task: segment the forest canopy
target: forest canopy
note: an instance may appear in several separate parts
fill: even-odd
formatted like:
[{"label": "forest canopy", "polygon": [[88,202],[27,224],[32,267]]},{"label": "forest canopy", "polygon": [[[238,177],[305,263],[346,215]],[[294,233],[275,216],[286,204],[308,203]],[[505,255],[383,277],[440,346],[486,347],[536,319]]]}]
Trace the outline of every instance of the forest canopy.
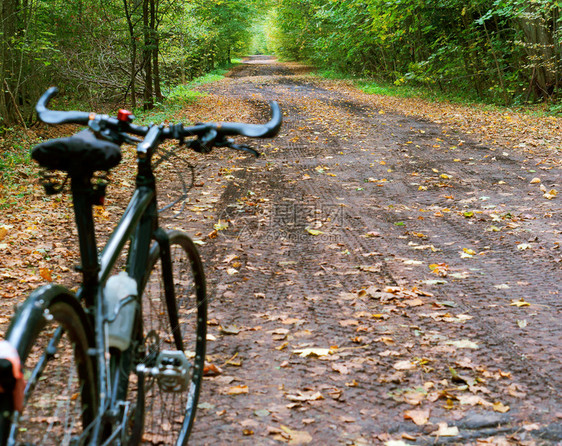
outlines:
[{"label": "forest canopy", "polygon": [[0,48],[0,128],[33,121],[33,103],[49,85],[61,86],[67,97],[91,105],[101,102],[125,106],[151,108],[177,86],[230,61],[232,57],[250,52],[274,52],[284,58],[311,62],[318,67],[342,74],[373,78],[400,85],[410,84],[447,93],[462,94],[487,101],[505,104],[546,101],[557,106],[561,76],[560,2],[556,0],[324,0],[79,0],[70,2],[61,0],[3,0],[1,9]]}]

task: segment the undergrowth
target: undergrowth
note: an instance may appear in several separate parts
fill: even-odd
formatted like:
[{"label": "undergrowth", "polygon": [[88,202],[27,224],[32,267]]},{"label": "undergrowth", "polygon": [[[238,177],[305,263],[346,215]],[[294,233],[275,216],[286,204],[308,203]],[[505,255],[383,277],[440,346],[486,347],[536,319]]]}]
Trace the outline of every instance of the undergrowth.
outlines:
[{"label": "undergrowth", "polygon": [[463,91],[451,92],[446,92],[431,88],[427,86],[418,86],[410,84],[403,84],[397,85],[391,82],[382,80],[361,78],[338,72],[331,70],[319,70],[314,74],[325,79],[342,80],[349,80],[358,88],[365,93],[369,94],[401,98],[419,98],[434,102],[446,102],[472,106],[477,106],[481,108],[493,110],[515,110],[527,114],[537,116],[558,116],[562,115],[562,107],[555,104],[541,103],[531,103],[513,104],[509,106],[498,105],[498,103],[488,102]]},{"label": "undergrowth", "polygon": [[[0,209],[17,206],[23,202],[30,191],[28,178],[36,176],[38,171],[30,156],[31,148],[42,140],[34,131],[28,131],[18,127],[8,128],[0,128]],[[145,111],[141,109],[134,109],[135,123],[147,124],[151,122],[159,123],[171,119],[188,104],[205,95],[195,89],[197,86],[217,81],[223,78],[228,71],[226,68],[218,69],[199,77],[188,83],[165,89],[166,97],[162,102],[155,105],[154,109]],[[51,109],[81,110],[88,107],[86,105],[71,101],[71,98],[59,97],[54,100],[50,107]]]},{"label": "undergrowth", "polygon": [[176,85],[168,90],[167,95],[161,103],[157,103],[152,110],[143,110],[139,108],[134,110],[134,114],[136,118],[135,122],[147,124],[153,122],[157,123],[166,121],[170,119],[177,113],[181,111],[186,105],[195,101],[206,94],[195,90],[196,87],[205,84],[215,82],[222,79],[229,69],[218,69],[197,78],[185,84]]}]

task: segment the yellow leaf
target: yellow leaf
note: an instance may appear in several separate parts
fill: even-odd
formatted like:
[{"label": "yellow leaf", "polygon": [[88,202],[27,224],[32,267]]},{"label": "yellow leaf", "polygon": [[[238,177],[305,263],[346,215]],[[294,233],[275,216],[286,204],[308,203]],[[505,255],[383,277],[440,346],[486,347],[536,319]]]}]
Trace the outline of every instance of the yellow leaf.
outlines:
[{"label": "yellow leaf", "polygon": [[505,413],[509,411],[510,409],[510,407],[503,404],[504,403],[499,402],[495,402],[492,407],[494,411],[502,413]]},{"label": "yellow leaf", "polygon": [[513,300],[510,304],[510,306],[515,306],[519,307],[530,306],[531,304],[525,301],[524,298],[520,298],[519,300]]},{"label": "yellow leaf", "polygon": [[312,229],[308,227],[306,227],[305,230],[310,234],[315,236],[323,234],[323,232],[318,230]]},{"label": "yellow leaf", "polygon": [[219,219],[218,223],[214,224],[214,229],[218,231],[224,230],[228,228],[229,225],[228,222],[224,222]]}]

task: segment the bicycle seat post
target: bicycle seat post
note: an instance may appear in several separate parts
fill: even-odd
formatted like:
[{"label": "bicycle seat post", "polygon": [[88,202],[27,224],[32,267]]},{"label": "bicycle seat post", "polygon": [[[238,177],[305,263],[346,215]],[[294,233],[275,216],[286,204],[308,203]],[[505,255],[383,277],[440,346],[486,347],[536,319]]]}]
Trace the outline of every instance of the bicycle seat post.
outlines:
[{"label": "bicycle seat post", "polygon": [[93,305],[98,282],[99,265],[92,206],[95,204],[93,199],[97,198],[95,192],[94,187],[91,182],[92,173],[83,173],[71,175],[71,189],[73,197],[74,211],[78,232],[78,236],[80,251],[81,264],[78,268],[81,272],[83,276],[83,285],[81,298],[84,298],[87,306],[89,307]]}]

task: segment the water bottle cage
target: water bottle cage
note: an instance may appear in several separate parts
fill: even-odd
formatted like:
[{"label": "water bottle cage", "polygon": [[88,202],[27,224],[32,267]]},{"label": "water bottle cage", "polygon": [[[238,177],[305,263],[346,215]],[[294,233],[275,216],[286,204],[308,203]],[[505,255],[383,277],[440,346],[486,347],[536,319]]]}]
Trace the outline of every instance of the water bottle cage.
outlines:
[{"label": "water bottle cage", "polygon": [[125,298],[119,301],[117,305],[114,310],[112,315],[107,315],[105,319],[105,322],[111,323],[115,321],[120,312],[123,307],[132,302],[135,302],[137,298],[138,297],[134,295],[130,295]]}]

